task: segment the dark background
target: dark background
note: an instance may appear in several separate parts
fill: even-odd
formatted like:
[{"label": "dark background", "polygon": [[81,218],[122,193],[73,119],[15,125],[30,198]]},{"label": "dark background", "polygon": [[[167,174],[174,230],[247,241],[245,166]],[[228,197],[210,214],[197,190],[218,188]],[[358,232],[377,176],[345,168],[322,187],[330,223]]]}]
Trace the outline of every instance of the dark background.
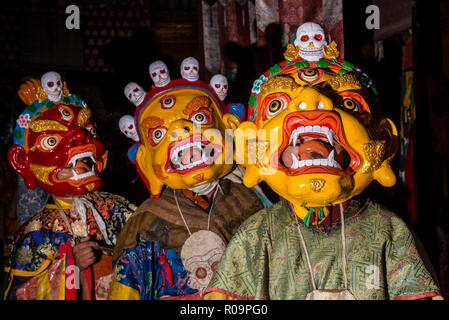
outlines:
[{"label": "dark background", "polygon": [[[135,81],[148,90],[152,86],[147,67],[154,60],[161,59],[168,65],[172,79],[180,77],[179,66],[184,57],[195,56],[200,62],[200,79],[208,83],[211,75],[205,71],[202,49],[201,11],[199,1],[137,1],[131,0],[113,1],[7,1],[0,1],[0,108],[1,188],[4,195],[2,205],[4,214],[11,218],[8,206],[8,192],[14,187],[15,175],[8,166],[5,155],[12,142],[12,133],[15,120],[25,107],[16,94],[21,83],[31,77],[40,78],[43,73],[52,70],[59,72],[67,83],[70,92],[79,94],[90,106],[98,123],[101,140],[109,151],[108,166],[103,176],[103,190],[122,195],[139,205],[149,195],[134,166],[128,161],[126,154],[132,142],[119,131],[118,120],[123,114],[134,114],[134,106],[123,96],[123,88],[129,81]],[[371,76],[378,90],[384,115],[393,120],[399,129],[401,93],[401,49],[411,30],[413,37],[413,69],[415,76],[414,90],[417,114],[414,165],[416,183],[413,195],[417,212],[416,219],[410,222],[405,203],[410,194],[401,183],[387,189],[373,183],[367,191],[372,199],[390,208],[404,218],[421,239],[438,276],[444,295],[449,295],[448,247],[449,222],[448,185],[448,105],[448,49],[449,8],[448,1],[413,1],[412,21],[409,29],[395,32],[383,38],[384,58],[378,62],[375,55],[375,35],[365,27],[365,9],[372,1],[344,0],[344,20],[345,58]],[[270,66],[283,60],[279,36],[280,28],[274,24],[267,33],[268,46],[242,48],[227,46],[225,55],[240,65],[238,80],[241,86],[230,90],[229,94],[234,100],[246,104],[252,82]],[[78,5],[81,12],[81,30],[67,30],[65,8],[72,4]],[[390,12],[387,7],[396,1],[373,1],[384,11],[388,11],[390,20],[401,20],[401,12]],[[393,159],[393,168],[398,172],[399,160],[397,156]]]}]

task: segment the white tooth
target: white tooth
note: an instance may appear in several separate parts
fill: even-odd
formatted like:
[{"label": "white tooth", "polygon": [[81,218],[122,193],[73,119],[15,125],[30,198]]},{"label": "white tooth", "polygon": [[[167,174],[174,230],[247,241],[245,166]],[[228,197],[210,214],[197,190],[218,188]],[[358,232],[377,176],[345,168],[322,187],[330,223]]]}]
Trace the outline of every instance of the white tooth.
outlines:
[{"label": "white tooth", "polygon": [[313,161],[313,165],[320,165],[320,161],[321,163],[320,159],[314,159]]},{"label": "white tooth", "polygon": [[327,166],[328,164],[328,163],[327,159],[320,159],[320,162],[321,166]]},{"label": "white tooth", "polygon": [[75,170],[73,168],[72,171],[73,175],[72,179],[76,179],[77,174]]},{"label": "white tooth", "polygon": [[327,138],[329,142],[332,146],[334,145],[333,142],[333,133],[332,135],[333,131],[331,130],[329,130],[327,134]]},{"label": "white tooth", "polygon": [[332,150],[328,156],[328,157],[327,159],[330,164],[334,161],[334,150]]},{"label": "white tooth", "polygon": [[313,161],[311,160],[305,160],[306,162],[306,166],[311,166],[313,163]]},{"label": "white tooth", "polygon": [[291,156],[292,160],[292,164],[291,168],[293,169],[297,169],[298,167],[299,162],[295,155],[292,152]]},{"label": "white tooth", "polygon": [[321,129],[321,133],[325,134],[326,136],[328,134],[329,130],[330,129],[324,126],[322,126]]},{"label": "white tooth", "polygon": [[324,109],[324,103],[321,101],[320,100],[317,106],[317,109],[321,110]]},{"label": "white tooth", "polygon": [[303,101],[299,104],[299,108],[302,109],[306,109],[307,108],[307,104]]},{"label": "white tooth", "polygon": [[313,132],[316,133],[321,133],[321,127],[317,125],[316,125],[314,126],[313,127]]},{"label": "white tooth", "polygon": [[296,143],[297,135],[297,130],[294,130],[290,137],[289,141],[289,145],[292,144],[294,146],[295,141]]},{"label": "white tooth", "polygon": [[304,133],[305,129],[303,126],[301,126],[298,131],[299,135],[300,134]]},{"label": "white tooth", "polygon": [[313,128],[312,126],[306,126],[305,129],[304,133],[305,131],[305,133],[310,132],[312,132]]},{"label": "white tooth", "polygon": [[306,162],[306,160],[302,160],[298,162],[300,163],[299,164],[298,167],[302,167],[305,166]]},{"label": "white tooth", "polygon": [[333,138],[338,142],[336,143],[340,143],[340,142],[337,135],[336,134],[336,133],[331,130],[332,132]]}]

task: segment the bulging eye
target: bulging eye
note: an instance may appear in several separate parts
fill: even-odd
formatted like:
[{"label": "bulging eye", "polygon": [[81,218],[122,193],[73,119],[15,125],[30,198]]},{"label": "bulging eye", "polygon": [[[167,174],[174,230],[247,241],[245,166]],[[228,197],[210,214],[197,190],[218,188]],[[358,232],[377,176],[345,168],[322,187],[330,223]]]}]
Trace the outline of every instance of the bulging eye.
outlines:
[{"label": "bulging eye", "polygon": [[308,82],[313,82],[321,78],[321,74],[317,69],[311,68],[307,68],[309,69],[301,70],[299,72],[299,76],[301,79],[302,80]]},{"label": "bulging eye", "polygon": [[203,112],[201,112],[196,114],[192,117],[192,121],[198,124],[204,124],[208,122],[209,121],[208,116]]},{"label": "bulging eye", "polygon": [[303,43],[304,42],[309,40],[309,36],[308,35],[304,35],[300,37],[300,39]]},{"label": "bulging eye", "polygon": [[85,129],[86,130],[91,134],[94,138],[97,137],[97,130],[94,125],[90,124],[86,126]]},{"label": "bulging eye", "polygon": [[345,98],[342,103],[342,106],[346,109],[352,111],[357,112],[360,110],[358,102],[351,98]]},{"label": "bulging eye", "polygon": [[70,121],[73,117],[73,112],[68,108],[64,107],[60,107],[59,110],[60,114],[61,112],[62,119],[66,121]]},{"label": "bulging eye", "polygon": [[167,131],[167,129],[166,128],[161,126],[156,128],[150,129],[149,136],[151,140],[152,145],[156,145],[157,144],[162,140],[165,135]]},{"label": "bulging eye", "polygon": [[272,99],[274,100],[270,101],[267,107],[267,112],[268,118],[272,117],[286,107],[286,102],[282,99]]},{"label": "bulging eye", "polygon": [[211,124],[212,120],[212,116],[210,110],[204,107],[203,107],[198,110],[190,115],[189,118],[194,124],[201,125],[206,125]]},{"label": "bulging eye", "polygon": [[160,101],[161,105],[162,108],[165,109],[172,108],[174,105],[176,101],[176,99],[175,97],[170,95],[171,96],[166,96],[162,97]]},{"label": "bulging eye", "polygon": [[47,135],[40,137],[40,138],[37,145],[40,150],[45,151],[49,151],[56,147],[56,146],[60,140],[60,136],[56,135]]}]

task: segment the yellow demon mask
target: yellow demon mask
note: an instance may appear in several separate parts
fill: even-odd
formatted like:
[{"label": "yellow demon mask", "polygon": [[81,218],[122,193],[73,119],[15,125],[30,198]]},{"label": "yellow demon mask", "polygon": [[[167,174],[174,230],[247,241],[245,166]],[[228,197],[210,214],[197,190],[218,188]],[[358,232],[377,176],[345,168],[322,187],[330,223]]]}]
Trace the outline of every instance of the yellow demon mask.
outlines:
[{"label": "yellow demon mask", "polygon": [[183,79],[169,81],[165,86],[154,88],[146,94],[143,100],[136,109],[134,117],[140,141],[132,147],[128,153],[129,158],[135,163],[152,196],[157,198],[164,184],[173,189],[192,189],[219,179],[231,171],[233,164],[233,140],[230,132],[238,126],[241,120],[235,115],[230,113],[223,115],[225,104],[218,98],[211,86],[198,80],[190,81]]},{"label": "yellow demon mask", "polygon": [[289,201],[300,218],[305,219],[310,207],[321,208],[319,219],[324,220],[330,206],[346,201],[359,194],[374,180],[387,187],[395,184],[396,179],[389,162],[397,150],[397,131],[392,121],[381,116],[375,88],[368,76],[348,62],[333,58],[310,62],[299,58],[287,60],[276,65],[255,81],[249,101],[248,121],[241,123],[236,133],[236,161],[247,168],[244,177],[244,184],[250,188],[263,180],[277,193]]}]

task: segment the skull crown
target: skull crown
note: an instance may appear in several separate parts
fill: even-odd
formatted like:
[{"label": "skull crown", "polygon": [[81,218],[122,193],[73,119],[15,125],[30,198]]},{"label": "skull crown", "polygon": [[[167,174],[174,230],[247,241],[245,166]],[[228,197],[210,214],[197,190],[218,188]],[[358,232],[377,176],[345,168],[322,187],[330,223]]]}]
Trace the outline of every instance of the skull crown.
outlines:
[{"label": "skull crown", "polygon": [[317,61],[323,57],[323,48],[327,43],[325,39],[325,34],[323,28],[319,24],[311,22],[307,22],[298,27],[296,34],[296,38],[294,44],[299,50],[299,56],[305,60],[310,61]]}]

